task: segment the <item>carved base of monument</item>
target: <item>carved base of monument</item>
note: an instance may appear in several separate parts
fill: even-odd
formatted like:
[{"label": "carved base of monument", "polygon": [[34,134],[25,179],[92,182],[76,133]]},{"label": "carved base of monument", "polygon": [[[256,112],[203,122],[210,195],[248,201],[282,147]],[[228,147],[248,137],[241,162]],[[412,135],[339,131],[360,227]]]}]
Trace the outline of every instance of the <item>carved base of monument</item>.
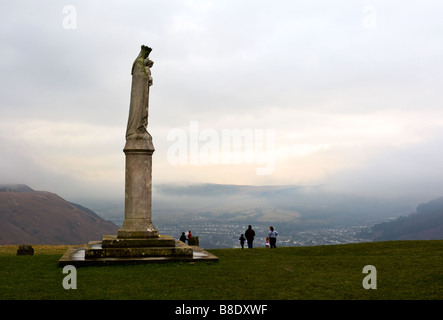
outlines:
[{"label": "carved base of monument", "polygon": [[142,238],[122,239],[112,235],[107,236],[103,236],[102,243],[102,248],[125,248],[154,247],[174,247],[176,244],[175,239],[170,236],[165,235],[155,238]]},{"label": "carved base of monument", "polygon": [[118,231],[118,237],[123,239],[140,238],[158,238],[158,232],[155,228],[152,223],[144,219],[125,219],[125,220],[122,226]]}]

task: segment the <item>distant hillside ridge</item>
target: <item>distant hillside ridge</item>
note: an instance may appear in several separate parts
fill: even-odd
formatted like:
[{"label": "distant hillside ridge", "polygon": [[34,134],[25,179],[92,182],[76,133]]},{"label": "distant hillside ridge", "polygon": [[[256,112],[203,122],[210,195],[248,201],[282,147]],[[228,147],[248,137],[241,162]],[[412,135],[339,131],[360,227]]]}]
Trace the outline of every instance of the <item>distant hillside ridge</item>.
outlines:
[{"label": "distant hillside ridge", "polygon": [[374,225],[370,233],[371,238],[375,241],[394,240],[436,240],[443,239],[443,196],[426,203],[423,203],[416,207],[416,211],[407,216],[403,216],[391,221]]},{"label": "distant hillside ridge", "polygon": [[24,184],[0,184],[0,192],[34,192],[34,190],[28,186]]},{"label": "distant hillside ridge", "polygon": [[25,185],[0,185],[0,230],[0,244],[23,244],[70,245],[85,244],[93,240],[100,240],[104,234],[117,234],[118,226],[101,218],[91,210],[77,204],[70,203],[54,193],[43,191],[36,191]]}]

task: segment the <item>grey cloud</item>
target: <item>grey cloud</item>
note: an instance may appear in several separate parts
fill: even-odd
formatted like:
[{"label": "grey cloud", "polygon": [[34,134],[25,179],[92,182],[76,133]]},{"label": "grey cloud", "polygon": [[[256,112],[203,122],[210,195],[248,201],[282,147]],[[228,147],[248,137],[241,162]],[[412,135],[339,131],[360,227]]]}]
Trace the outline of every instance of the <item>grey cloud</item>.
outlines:
[{"label": "grey cloud", "polygon": [[[442,97],[439,93],[442,76],[441,56],[443,49],[440,39],[442,3],[437,1],[406,3],[402,1],[371,1],[377,12],[377,28],[369,31],[361,27],[366,2],[344,1],[184,1],[108,1],[104,2],[78,1],[71,3],[77,8],[78,30],[64,30],[62,24],[64,3],[49,1],[3,1],[0,16],[0,98],[0,116],[4,119],[42,119],[55,122],[69,121],[125,128],[128,109],[130,86],[130,67],[142,43],[152,47],[154,85],[152,91],[150,116],[151,128],[160,132],[166,127],[186,127],[193,119],[207,126],[216,124],[225,128],[237,125],[242,118],[256,118],[262,128],[309,128],[314,119],[297,126],[297,119],[286,117],[263,121],[270,109],[289,110],[294,109],[318,114],[322,119],[328,115],[370,114],[378,110],[397,109],[399,113],[420,110],[426,112],[441,108]],[[439,169],[438,157],[414,158],[414,172],[418,174],[423,166]],[[17,158],[27,156],[2,151],[4,167],[13,173]],[[388,150],[382,150],[376,161],[382,167],[395,166],[382,159],[402,159]],[[410,156],[415,153],[424,154],[437,146],[438,139],[408,150]],[[371,173],[380,169],[374,165],[362,169],[361,180],[368,179],[367,185],[377,189],[376,183],[370,183]],[[352,177],[343,173],[342,183],[352,185]],[[11,144],[6,138],[3,142],[4,151]],[[164,143],[165,137],[154,137],[155,141]],[[122,149],[119,140],[114,148]],[[160,145],[158,150],[165,149],[168,145]],[[228,119],[237,119],[234,125]],[[27,165],[39,172],[39,168]],[[63,180],[53,176],[54,181]]]}]

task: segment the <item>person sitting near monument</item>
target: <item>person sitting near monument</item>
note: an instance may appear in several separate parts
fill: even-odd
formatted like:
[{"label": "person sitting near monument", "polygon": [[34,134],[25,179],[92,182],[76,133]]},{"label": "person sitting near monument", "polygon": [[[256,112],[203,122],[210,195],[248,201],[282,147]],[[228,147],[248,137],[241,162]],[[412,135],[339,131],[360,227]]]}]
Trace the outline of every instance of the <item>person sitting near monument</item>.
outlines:
[{"label": "person sitting near monument", "polygon": [[185,243],[186,241],[186,237],[185,232],[182,232],[182,234],[180,238],[180,242],[181,241]]},{"label": "person sitting near monument", "polygon": [[189,240],[192,236],[192,232],[193,231],[189,230],[188,235],[188,242],[189,244]]}]

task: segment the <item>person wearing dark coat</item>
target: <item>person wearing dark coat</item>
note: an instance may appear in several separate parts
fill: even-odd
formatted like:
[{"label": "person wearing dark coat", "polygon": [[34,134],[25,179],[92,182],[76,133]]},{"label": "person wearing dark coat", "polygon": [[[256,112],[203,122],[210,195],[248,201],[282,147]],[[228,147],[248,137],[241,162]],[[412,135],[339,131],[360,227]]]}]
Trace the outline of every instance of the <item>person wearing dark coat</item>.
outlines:
[{"label": "person wearing dark coat", "polygon": [[242,249],[244,249],[244,245],[246,238],[245,239],[244,234],[241,234],[240,239],[239,237],[240,244]]},{"label": "person wearing dark coat", "polygon": [[253,230],[251,225],[249,225],[247,230],[245,232],[245,236],[248,243],[248,248],[251,249],[253,248],[253,243],[255,235],[255,231]]}]

